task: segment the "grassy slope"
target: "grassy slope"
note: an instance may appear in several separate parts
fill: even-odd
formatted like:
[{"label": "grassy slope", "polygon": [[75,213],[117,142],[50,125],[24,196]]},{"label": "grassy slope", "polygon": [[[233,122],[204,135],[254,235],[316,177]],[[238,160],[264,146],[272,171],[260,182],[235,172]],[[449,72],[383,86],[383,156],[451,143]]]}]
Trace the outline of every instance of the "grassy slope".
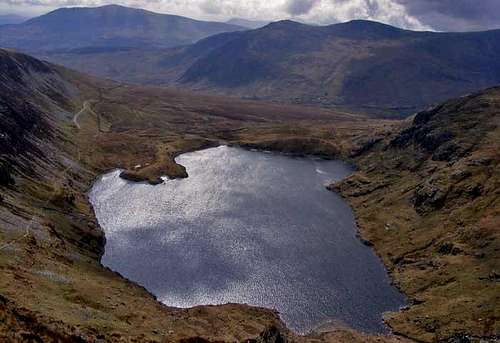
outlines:
[{"label": "grassy slope", "polygon": [[366,146],[366,151],[355,158],[361,171],[332,188],[340,191],[350,201],[356,212],[363,237],[372,243],[390,270],[395,281],[412,300],[412,306],[387,320],[396,333],[421,341],[434,342],[464,335],[495,338],[500,335],[500,278],[499,273],[500,249],[500,87],[480,93],[450,101],[432,110],[418,114],[403,132],[379,138]]}]

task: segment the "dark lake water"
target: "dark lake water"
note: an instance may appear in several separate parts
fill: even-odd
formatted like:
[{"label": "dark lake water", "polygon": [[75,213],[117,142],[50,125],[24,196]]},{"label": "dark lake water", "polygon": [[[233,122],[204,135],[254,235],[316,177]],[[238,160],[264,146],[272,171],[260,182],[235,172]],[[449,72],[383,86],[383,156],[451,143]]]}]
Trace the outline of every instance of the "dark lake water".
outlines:
[{"label": "dark lake water", "polygon": [[302,334],[329,320],[337,321],[368,332],[383,332],[385,328],[382,321],[383,312],[398,309],[404,302],[403,296],[392,286],[383,266],[372,250],[356,238],[356,224],[351,209],[341,197],[325,189],[325,184],[344,178],[352,172],[350,166],[338,161],[325,161],[309,158],[295,158],[222,146],[179,156],[176,160],[187,168],[189,178],[181,180],[168,180],[161,185],[134,184],[119,178],[119,170],[103,176],[95,183],[90,195],[97,217],[106,234],[107,241],[103,264],[144,286],[168,306],[187,307],[204,304],[243,303],[277,309],[288,326]]}]

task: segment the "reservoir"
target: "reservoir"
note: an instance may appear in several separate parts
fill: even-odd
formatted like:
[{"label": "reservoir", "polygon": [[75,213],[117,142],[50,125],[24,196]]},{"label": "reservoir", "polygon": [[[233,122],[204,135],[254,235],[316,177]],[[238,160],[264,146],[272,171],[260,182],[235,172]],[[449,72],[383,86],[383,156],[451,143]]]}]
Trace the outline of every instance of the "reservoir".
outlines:
[{"label": "reservoir", "polygon": [[398,310],[404,303],[404,297],[392,285],[384,267],[372,249],[362,244],[356,236],[357,229],[353,213],[348,204],[338,195],[325,189],[325,185],[342,179],[352,173],[352,168],[343,162],[291,157],[277,154],[252,151],[231,147],[220,147],[180,155],[175,161],[185,166],[189,175],[187,179],[167,180],[161,185],[153,186],[143,183],[132,183],[119,177],[120,171],[114,171],[99,178],[91,190],[90,197],[98,220],[105,232],[107,240],[102,263],[146,288],[168,306],[185,307],[209,304],[242,303],[276,309],[287,326],[299,333],[305,333],[331,320],[367,332],[386,332],[381,316],[387,311]]}]

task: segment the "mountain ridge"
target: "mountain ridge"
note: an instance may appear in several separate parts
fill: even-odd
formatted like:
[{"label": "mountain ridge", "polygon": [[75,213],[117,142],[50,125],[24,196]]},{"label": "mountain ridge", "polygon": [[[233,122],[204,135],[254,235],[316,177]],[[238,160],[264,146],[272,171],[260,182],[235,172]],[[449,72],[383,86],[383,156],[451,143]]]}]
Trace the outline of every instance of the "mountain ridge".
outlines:
[{"label": "mountain ridge", "polygon": [[215,34],[230,31],[244,30],[243,27],[223,23],[200,21],[181,16],[162,14],[144,10],[117,5],[108,5],[100,7],[80,7],[60,8],[39,17],[32,18],[21,24],[0,27],[0,46],[20,49],[26,51],[78,48],[93,46],[123,46],[140,48],[163,47],[170,47],[192,43],[202,38]]},{"label": "mountain ridge", "polygon": [[153,53],[137,50],[126,53],[99,53],[83,57],[67,52],[38,55],[42,58],[93,74],[141,84],[167,85],[192,90],[239,97],[286,103],[345,108],[381,116],[408,115],[451,97],[458,96],[500,83],[500,30],[464,33],[446,33],[409,31],[374,22],[359,20],[326,26],[312,26],[287,20],[273,23],[255,30],[223,33],[205,38],[191,45],[169,49],[160,49]]}]

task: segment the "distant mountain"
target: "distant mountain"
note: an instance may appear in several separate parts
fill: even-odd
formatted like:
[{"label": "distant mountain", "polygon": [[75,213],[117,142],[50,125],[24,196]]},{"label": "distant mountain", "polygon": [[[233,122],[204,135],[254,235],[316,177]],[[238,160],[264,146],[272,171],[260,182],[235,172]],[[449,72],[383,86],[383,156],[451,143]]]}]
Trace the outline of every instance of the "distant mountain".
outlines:
[{"label": "distant mountain", "polygon": [[160,14],[143,10],[114,5],[93,8],[62,8],[20,24],[0,27],[0,47],[20,49],[26,51],[66,49],[80,48],[89,46],[106,47],[135,47],[140,48],[163,47],[170,47],[193,43],[208,36],[224,32],[242,30],[242,27],[223,23],[199,21],[179,16]]},{"label": "distant mountain", "polygon": [[220,34],[202,40],[195,44],[179,48],[150,51],[70,51],[43,55],[46,59],[91,73],[130,82],[174,86],[242,97],[323,106],[340,106],[380,115],[409,114],[442,100],[492,86],[500,83],[500,30],[483,32],[455,33],[413,32],[370,21],[355,21],[327,26],[311,26],[290,21],[280,21],[256,30]]},{"label": "distant mountain", "polygon": [[500,31],[472,33],[438,33],[406,31],[374,22],[358,21],[322,27],[315,27],[288,21],[271,24],[261,29],[240,34],[222,46],[201,57],[186,70],[178,81],[182,85],[204,90],[214,90],[223,93],[303,103],[316,103],[324,105],[340,105],[380,110],[413,111],[438,101],[500,83]]},{"label": "distant mountain", "polygon": [[3,15],[0,15],[0,25],[13,24],[19,24],[29,19],[26,17],[21,16],[13,14],[7,14]]},{"label": "distant mountain", "polygon": [[269,24],[270,22],[268,21],[264,21],[250,20],[239,18],[233,18],[225,22],[228,24],[240,26],[245,27],[251,29],[255,29],[260,28]]}]

